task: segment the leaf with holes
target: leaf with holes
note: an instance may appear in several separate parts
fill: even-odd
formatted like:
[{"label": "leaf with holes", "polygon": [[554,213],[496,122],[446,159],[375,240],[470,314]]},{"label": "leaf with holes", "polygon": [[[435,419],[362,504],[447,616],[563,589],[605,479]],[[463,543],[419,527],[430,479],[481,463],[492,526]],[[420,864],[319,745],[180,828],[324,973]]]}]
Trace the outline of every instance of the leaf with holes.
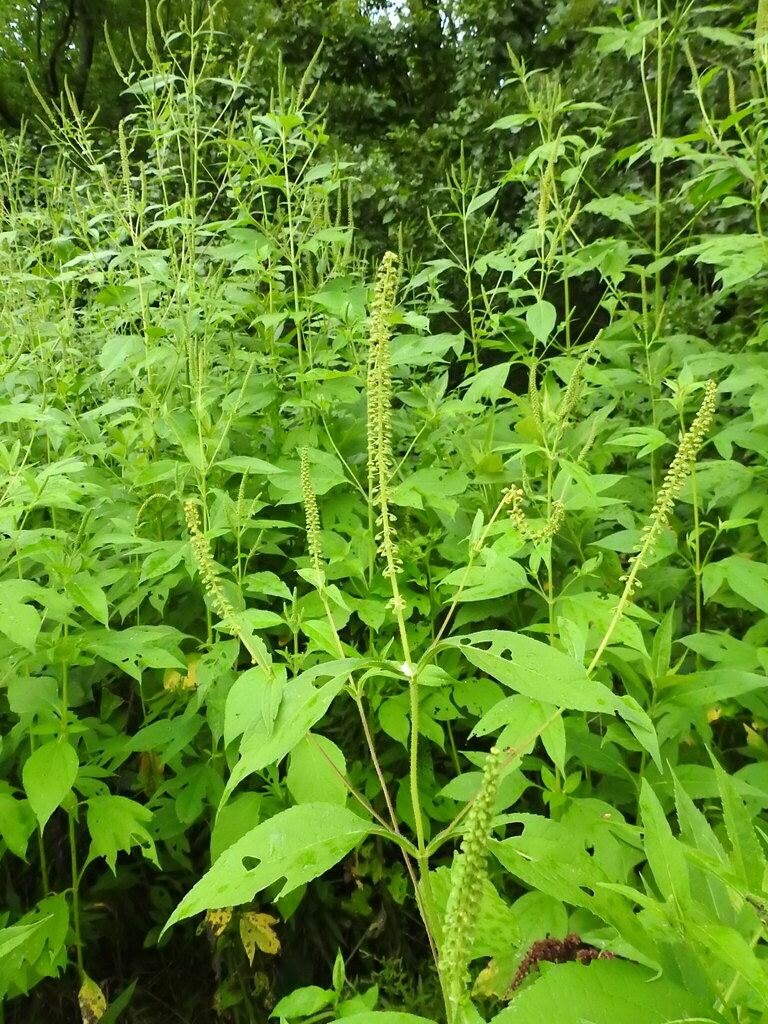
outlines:
[{"label": "leaf with holes", "polygon": [[557,649],[525,635],[501,630],[486,630],[442,641],[441,648],[458,648],[470,663],[512,690],[561,709],[617,714],[624,719],[636,738],[660,766],[658,743],[653,725],[647,714],[633,698],[617,696],[606,686],[588,676],[582,664]]},{"label": "leaf with holes", "polygon": [[285,881],[274,898],[279,899],[332,867],[368,834],[384,834],[382,830],[341,805],[311,803],[289,808],[257,826],[223,852],[209,870],[183,899],[172,914],[164,929],[199,912],[214,908],[250,903],[257,894],[281,879]]}]

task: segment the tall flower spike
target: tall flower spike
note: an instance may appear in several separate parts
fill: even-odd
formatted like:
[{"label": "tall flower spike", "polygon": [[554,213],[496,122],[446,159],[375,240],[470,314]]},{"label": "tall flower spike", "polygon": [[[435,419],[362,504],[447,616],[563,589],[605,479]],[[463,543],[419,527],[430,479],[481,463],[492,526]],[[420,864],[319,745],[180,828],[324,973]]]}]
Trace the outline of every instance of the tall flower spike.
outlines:
[{"label": "tall flower spike", "polygon": [[558,156],[562,131],[561,127],[552,143],[550,155],[541,180],[538,206],[537,211],[537,224],[539,231],[543,236],[546,229],[547,216],[551,205],[552,195],[555,189],[555,167]]},{"label": "tall flower spike", "polygon": [[576,461],[577,465],[583,464],[587,456],[595,443],[600,422],[597,416],[593,417],[589,432]]},{"label": "tall flower spike", "polygon": [[202,533],[198,508],[194,501],[189,500],[185,503],[184,510],[192,547],[195,558],[206,592],[210,597],[216,612],[232,634],[239,637],[241,630],[235,619],[235,610],[224,594],[207,538]]},{"label": "tall flower spike", "polygon": [[713,417],[715,409],[717,385],[716,381],[709,381],[705,387],[705,396],[693,423],[682,439],[657,496],[648,521],[641,535],[639,551],[630,559],[630,572],[622,578],[627,584],[625,591],[630,595],[638,585],[637,574],[647,563],[654,550],[663,531],[668,525],[676,498],[690,473]]},{"label": "tall flower spike", "polygon": [[318,583],[323,579],[322,561],[323,557],[321,537],[321,522],[316,497],[313,491],[307,449],[303,446],[300,451],[300,476],[302,496],[304,507],[308,549],[313,567],[318,575]]},{"label": "tall flower spike", "polygon": [[477,921],[487,876],[486,858],[500,776],[501,750],[493,747],[486,761],[480,789],[469,812],[460,854],[453,870],[443,929],[444,938],[440,961],[443,985],[450,1009],[450,1020],[455,1022],[468,979],[468,965],[476,931]]},{"label": "tall flower spike", "polygon": [[532,359],[529,368],[528,391],[529,402],[533,419],[539,431],[543,431],[543,418],[537,380],[537,363],[535,359]]},{"label": "tall flower spike", "polygon": [[379,469],[386,461],[388,471],[391,465],[391,440],[390,435],[391,401],[390,343],[391,327],[391,316],[394,309],[397,279],[397,255],[387,251],[379,267],[371,312],[367,389],[368,413],[368,462],[369,484],[373,493],[381,484]]},{"label": "tall flower spike", "polygon": [[638,551],[629,559],[629,572],[620,578],[625,585],[608,626],[592,658],[587,670],[589,675],[599,662],[612,637],[617,626],[640,583],[637,575],[647,564],[663,531],[667,526],[677,497],[691,471],[713,417],[716,403],[717,383],[710,380],[705,387],[705,395],[698,412],[689,430],[684,434],[658,494],[646,526],[642,533]]},{"label": "tall flower spike", "polygon": [[237,617],[237,613],[225,595],[208,541],[201,529],[200,517],[196,503],[189,499],[184,506],[185,516],[189,532],[192,549],[203,583],[204,588],[222,622],[230,634],[238,639],[249,652],[253,664],[258,664],[271,674],[271,661],[262,641],[244,631]]},{"label": "tall flower spike", "polygon": [[[371,314],[367,386],[368,420],[368,467],[369,493],[372,503],[377,506],[378,550],[385,563],[384,575],[392,579],[400,568],[394,528],[395,518],[389,507],[389,480],[392,470],[391,425],[391,357],[390,348],[391,318],[395,303],[397,279],[397,255],[387,251],[379,268]],[[395,585],[393,599],[395,605],[402,604]]]},{"label": "tall flower spike", "polygon": [[584,371],[600,340],[600,334],[598,334],[580,357],[571,375],[563,397],[558,415],[558,438],[562,435],[578,402],[582,391]]}]

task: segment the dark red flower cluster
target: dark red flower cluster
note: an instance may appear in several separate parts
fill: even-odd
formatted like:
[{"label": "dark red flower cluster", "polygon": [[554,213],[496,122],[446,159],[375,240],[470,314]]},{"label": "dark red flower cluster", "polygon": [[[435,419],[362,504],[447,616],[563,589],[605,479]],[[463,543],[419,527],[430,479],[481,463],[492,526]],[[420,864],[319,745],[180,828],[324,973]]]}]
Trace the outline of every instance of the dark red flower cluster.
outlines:
[{"label": "dark red flower cluster", "polygon": [[505,994],[505,998],[519,987],[532,969],[538,970],[539,962],[563,963],[576,961],[587,964],[596,959],[614,959],[615,955],[607,950],[600,950],[595,947],[583,943],[579,935],[571,934],[562,939],[547,938],[534,942],[522,960],[514,977]]}]

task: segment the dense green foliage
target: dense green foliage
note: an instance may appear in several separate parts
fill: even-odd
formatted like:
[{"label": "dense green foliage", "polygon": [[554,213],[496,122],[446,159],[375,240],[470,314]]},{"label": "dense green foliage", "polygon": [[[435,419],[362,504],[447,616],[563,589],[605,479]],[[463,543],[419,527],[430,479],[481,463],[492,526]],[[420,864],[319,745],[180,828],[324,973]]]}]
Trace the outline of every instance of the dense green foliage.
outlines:
[{"label": "dense green foliage", "polygon": [[[41,3],[38,41],[30,4],[5,4],[27,20],[1,41],[0,296],[0,858],[0,1021],[74,1020],[78,990],[83,1021],[379,1022],[664,1024],[675,1019],[750,1024],[768,1021],[765,810],[768,805],[768,486],[764,139],[768,133],[768,8],[671,3],[629,10],[588,2],[531,6],[421,0],[395,16],[387,4],[309,3],[167,6],[160,22],[121,23],[123,5],[103,3],[115,68],[92,5]],[[28,58],[31,85],[10,74]],[[36,111],[45,125],[13,126]]]}]

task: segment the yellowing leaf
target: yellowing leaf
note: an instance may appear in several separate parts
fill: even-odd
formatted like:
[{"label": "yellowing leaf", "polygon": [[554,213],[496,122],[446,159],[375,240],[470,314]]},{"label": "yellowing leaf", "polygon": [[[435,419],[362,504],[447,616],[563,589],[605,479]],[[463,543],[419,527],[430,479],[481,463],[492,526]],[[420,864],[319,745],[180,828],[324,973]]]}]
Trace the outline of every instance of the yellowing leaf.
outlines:
[{"label": "yellowing leaf", "polygon": [[82,1024],[98,1024],[106,1011],[107,1005],[106,998],[98,985],[91,979],[85,976],[78,994],[78,1000],[81,1014]]},{"label": "yellowing leaf", "polygon": [[171,668],[166,669],[163,676],[163,686],[166,691],[174,692],[179,690],[192,691],[196,690],[197,686],[196,673],[197,675],[197,658],[189,658],[187,666],[187,674],[183,676],[179,670]]},{"label": "yellowing leaf", "polygon": [[748,747],[756,751],[760,751],[763,755],[768,753],[768,745],[762,734],[758,731],[759,723],[754,721],[751,726],[746,723],[742,723],[746,734],[746,740]]},{"label": "yellowing leaf", "polygon": [[266,954],[275,955],[280,951],[280,943],[272,925],[278,924],[278,919],[269,914],[253,912],[246,912],[240,918],[240,934],[243,945],[250,964],[252,965],[256,947]]},{"label": "yellowing leaf", "polygon": [[519,954],[512,952],[505,956],[492,958],[476,977],[472,992],[474,997],[501,1000],[510,998],[508,994],[511,981],[514,976]]},{"label": "yellowing leaf", "polygon": [[182,688],[186,690],[195,690],[197,687],[197,657],[191,657],[188,662],[187,673],[181,681]]},{"label": "yellowing leaf", "polygon": [[232,907],[216,909],[207,911],[205,918],[205,928],[210,940],[216,939],[224,932],[232,917]]},{"label": "yellowing leaf", "polygon": [[174,691],[180,687],[182,677],[180,672],[175,669],[166,669],[164,673],[163,682],[164,689],[168,691]]}]

